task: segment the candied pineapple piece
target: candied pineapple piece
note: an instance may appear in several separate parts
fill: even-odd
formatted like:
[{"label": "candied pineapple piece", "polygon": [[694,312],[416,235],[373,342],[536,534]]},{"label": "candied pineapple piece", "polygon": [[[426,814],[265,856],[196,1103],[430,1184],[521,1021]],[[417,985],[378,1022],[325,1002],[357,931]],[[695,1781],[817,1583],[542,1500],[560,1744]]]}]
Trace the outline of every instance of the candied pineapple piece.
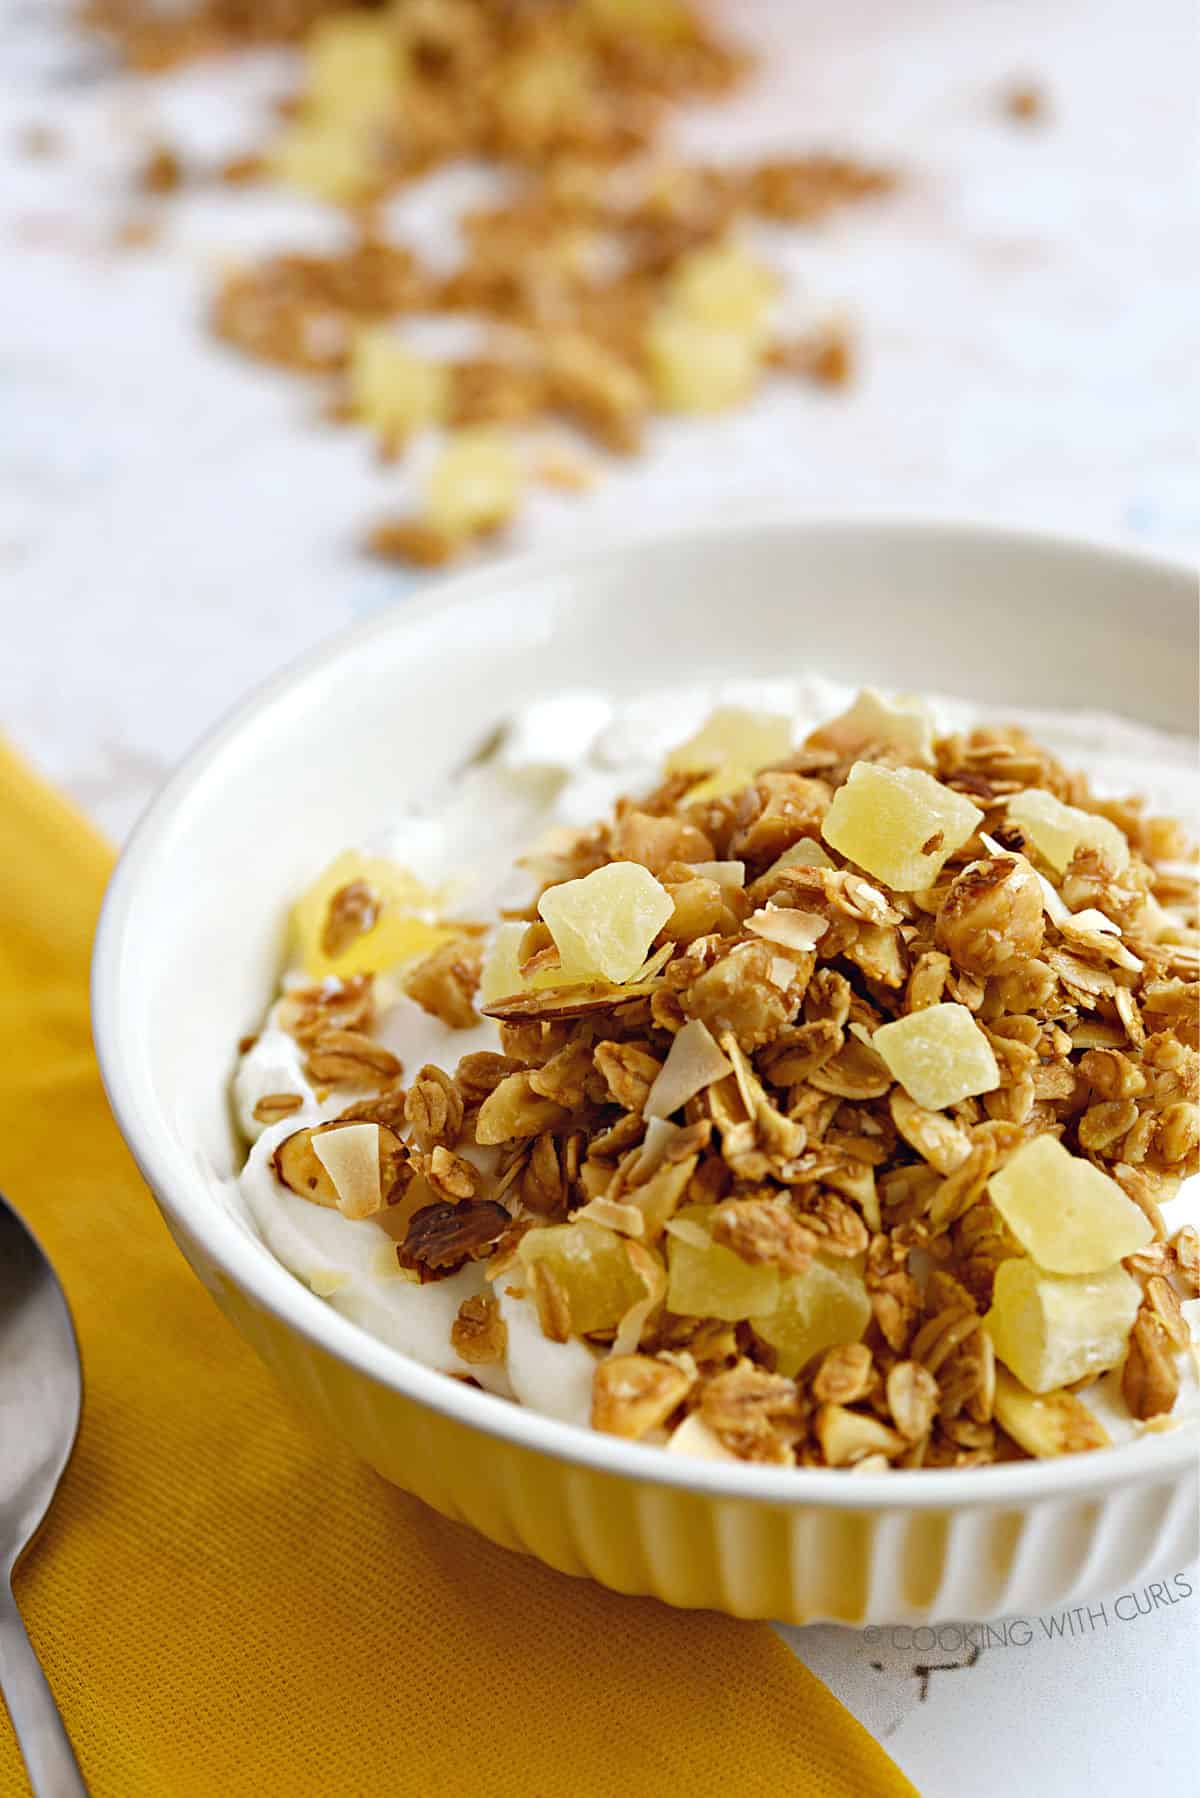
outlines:
[{"label": "candied pineapple piece", "polygon": [[829,748],[849,757],[871,747],[886,746],[907,762],[929,769],[934,766],[934,718],[925,703],[913,695],[898,695],[888,699],[873,688],[863,688],[846,711],[811,733],[808,742],[817,747]]},{"label": "candied pineapple piece", "polygon": [[831,847],[897,891],[915,891],[932,885],[949,856],[969,840],[984,814],[964,797],[944,786],[920,769],[906,768],[891,769],[861,761],[852,767],[846,783],[836,791],[822,826],[822,836]]},{"label": "candied pineapple piece", "polygon": [[778,1299],[781,1282],[777,1267],[750,1264],[726,1247],[711,1240],[711,1220],[716,1207],[691,1204],[679,1210],[667,1225],[669,1282],[666,1301],[668,1309],[676,1314],[716,1318],[730,1322],[770,1312]]},{"label": "candied pineapple piece", "polygon": [[625,1238],[584,1218],[573,1223],[529,1230],[520,1241],[519,1258],[527,1268],[542,1260],[562,1287],[570,1311],[571,1333],[577,1335],[615,1328],[631,1307],[646,1298],[646,1286],[631,1262]]},{"label": "candied pineapple piece", "polygon": [[915,1103],[929,1110],[941,1110],[963,1099],[995,1090],[1001,1079],[991,1044],[966,1007],[956,1003],[939,1003],[922,1009],[876,1029],[870,1044]]},{"label": "candied pineapple piece", "polygon": [[1129,863],[1129,846],[1123,832],[1108,819],[1061,802],[1047,790],[1032,788],[1018,793],[1008,802],[1007,816],[1041,857],[1058,874],[1064,874],[1078,849],[1098,850],[1116,873],[1122,871]]},{"label": "candied pineapple piece", "polygon": [[343,12],[317,21],[305,40],[304,97],[306,112],[325,119],[352,118],[375,120],[386,116],[396,101],[399,67],[395,53],[396,45],[390,23],[384,15]]},{"label": "candied pineapple piece", "polygon": [[668,286],[669,306],[690,321],[709,328],[733,331],[760,341],[767,328],[768,314],[777,285],[771,270],[739,243],[726,242],[702,247],[682,257],[674,267]]},{"label": "candied pineapple piece", "polygon": [[1115,1366],[1123,1358],[1141,1297],[1141,1288],[1119,1264],[1098,1273],[1071,1276],[1042,1272],[1031,1259],[1011,1258],[1002,1261],[996,1273],[992,1305],[983,1322],[992,1339],[997,1356],[1029,1391],[1042,1394]]},{"label": "candied pineapple piece", "polygon": [[453,540],[497,528],[515,512],[523,487],[523,473],[513,446],[503,433],[483,426],[449,433],[441,453],[431,469],[426,482],[424,522]]},{"label": "candied pineapple piece", "polygon": [[1045,1270],[1063,1275],[1099,1272],[1147,1245],[1154,1235],[1149,1219],[1115,1182],[1088,1161],[1072,1155],[1054,1136],[1042,1135],[1025,1144],[990,1180],[989,1192],[994,1205],[1023,1249]]},{"label": "candied pineapple piece", "polygon": [[696,321],[675,305],[660,307],[648,329],[645,345],[652,389],[663,410],[686,413],[715,413],[739,405],[750,393],[761,370],[763,347],[758,329],[716,327]]},{"label": "candied pineapple piece", "polygon": [[493,933],[482,964],[478,1000],[481,1006],[521,993],[525,985],[520,969],[521,945],[527,929],[527,924],[517,921],[498,923]]},{"label": "candied pineapple piece", "polygon": [[615,983],[628,982],[644,965],[652,941],[671,915],[674,903],[664,887],[640,864],[616,861],[585,876],[547,889],[537,907],[559,950],[564,977],[601,977]]},{"label": "candied pineapple piece", "polygon": [[776,1307],[767,1315],[750,1317],[755,1334],[775,1350],[777,1372],[793,1378],[812,1357],[828,1348],[860,1340],[872,1314],[862,1275],[845,1262],[816,1259],[801,1273],[782,1281]]},{"label": "candied pineapple piece", "polygon": [[416,356],[392,331],[378,326],[361,330],[354,339],[348,373],[350,402],[357,418],[385,435],[401,438],[438,420],[444,412],[447,386],[445,366]]},{"label": "candied pineapple piece", "polygon": [[360,199],[371,185],[376,172],[370,133],[359,120],[334,118],[329,121],[298,119],[286,128],[271,147],[267,157],[269,171],[276,181],[333,204],[345,204]]},{"label": "candied pineapple piece", "polygon": [[[427,954],[456,935],[453,929],[430,920],[441,898],[395,862],[349,850],[334,859],[292,907],[292,932],[296,956],[305,973],[318,978],[380,972]],[[340,895],[354,894],[351,929],[341,932],[336,929]]]},{"label": "candied pineapple piece", "polygon": [[720,707],[714,710],[696,733],[668,754],[665,764],[666,772],[708,775],[687,796],[692,800],[717,797],[745,786],[760,769],[785,758],[791,752],[793,737],[792,720],[784,715],[753,711],[737,707]]}]

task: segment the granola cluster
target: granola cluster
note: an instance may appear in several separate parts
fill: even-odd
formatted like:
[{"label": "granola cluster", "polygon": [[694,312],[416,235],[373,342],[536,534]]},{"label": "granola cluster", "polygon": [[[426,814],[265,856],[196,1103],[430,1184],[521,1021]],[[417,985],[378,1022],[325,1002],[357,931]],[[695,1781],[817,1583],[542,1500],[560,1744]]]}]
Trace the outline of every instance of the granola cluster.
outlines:
[{"label": "granola cluster", "polygon": [[[1101,1447],[1110,1439],[1085,1390],[1115,1368],[1127,1413],[1145,1427],[1167,1426],[1191,1339],[1183,1307],[1200,1292],[1200,1239],[1191,1227],[1168,1232],[1160,1209],[1200,1166],[1200,952],[1190,851],[1179,827],[1131,800],[1103,800],[1017,728],[936,736],[923,710],[864,695],[843,717],[763,760],[764,721],[719,714],[648,795],[619,801],[611,817],[533,857],[542,891],[487,935],[468,929],[405,971],[405,990],[451,1029],[492,1018],[499,1048],[404,1074],[374,1039],[371,974],[289,993],[283,1015],[321,1088],[365,1091],[335,1119],[287,1135],[274,1152],[276,1175],[297,1194],[361,1215],[391,1215],[400,1268],[423,1283],[482,1262],[487,1290],[461,1304],[452,1343],[467,1364],[504,1360],[503,1292],[528,1299],[549,1343],[580,1339],[594,1351],[593,1427],[687,1452],[776,1464],[871,1468],[954,1467]],[[374,913],[362,893],[329,898],[328,929],[369,942]],[[271,1095],[268,1115],[285,1117],[288,1095]]]},{"label": "granola cluster", "polygon": [[[367,541],[377,555],[440,564],[511,521],[531,480],[568,491],[588,487],[597,465],[545,431],[546,420],[573,429],[606,453],[636,453],[656,412],[713,413],[744,403],[771,372],[837,387],[851,376],[852,342],[841,321],[786,333],[771,323],[777,276],[743,238],[749,220],[805,227],[892,186],[890,172],[831,154],[781,156],[748,165],[714,166],[667,157],[660,143],[677,103],[722,95],[746,74],[748,59],[713,35],[687,0],[543,0],[538,4],[494,4],[489,0],[393,0],[387,5],[332,6],[324,0],[208,0],[168,12],[139,0],[94,0],[92,20],[116,35],[137,67],[159,67],[202,50],[268,40],[305,40],[304,71],[272,144],[226,165],[227,181],[283,180],[346,210],[349,241],[333,253],[282,252],[228,273],[213,303],[213,329],[243,353],[308,376],[328,377],[330,418],[365,426],[386,460],[431,426],[444,434],[418,510],[379,521]],[[434,168],[466,158],[481,160],[508,176],[512,196],[461,219],[462,262],[448,274],[387,235],[384,201]],[[394,326],[416,315],[466,316],[481,329],[477,352],[442,362],[417,353]],[[156,146],[140,175],[144,194],[170,193],[186,173],[169,145]]]}]

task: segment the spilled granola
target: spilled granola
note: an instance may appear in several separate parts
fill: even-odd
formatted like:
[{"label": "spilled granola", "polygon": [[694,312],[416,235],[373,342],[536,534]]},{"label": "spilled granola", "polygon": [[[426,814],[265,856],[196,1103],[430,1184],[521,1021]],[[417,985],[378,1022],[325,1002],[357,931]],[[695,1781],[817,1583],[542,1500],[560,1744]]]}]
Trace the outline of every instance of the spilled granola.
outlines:
[{"label": "spilled granola", "polygon": [[[534,890],[489,925],[449,917],[410,874],[344,856],[296,910],[298,968],[242,1066],[259,1056],[264,1085],[245,1097],[255,1179],[332,1230],[352,1223],[364,1265],[389,1281],[393,1315],[424,1319],[426,1347],[366,1307],[358,1321],[463,1378],[615,1435],[685,1453],[779,1465],[877,1469],[956,1467],[1098,1449],[1123,1433],[1169,1426],[1196,1385],[1198,1235],[1175,1215],[1181,1184],[1200,1169],[1200,950],[1192,853],[1179,826],[1130,799],[1104,799],[1017,727],[939,733],[925,707],[868,693],[796,744],[787,721],[724,709],[668,757],[659,781],[591,825],[536,844],[524,859]],[[378,1033],[396,1003],[426,1024],[442,1055],[406,1069]]]}]

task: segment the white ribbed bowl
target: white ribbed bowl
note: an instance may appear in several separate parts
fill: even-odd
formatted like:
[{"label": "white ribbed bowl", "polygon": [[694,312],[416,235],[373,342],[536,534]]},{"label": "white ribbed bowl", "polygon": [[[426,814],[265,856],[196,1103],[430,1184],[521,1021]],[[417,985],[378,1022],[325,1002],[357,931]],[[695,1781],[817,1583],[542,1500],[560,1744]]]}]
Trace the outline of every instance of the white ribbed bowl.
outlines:
[{"label": "white ribbed bowl", "polygon": [[805,672],[1018,705],[1116,711],[1182,732],[1194,727],[1196,647],[1195,583],[1186,571],[1127,554],[984,529],[900,523],[809,522],[772,518],[502,564],[449,580],[323,649],[261,690],[191,756],[151,809],[122,858],[106,902],[95,953],[93,1003],[100,1064],[117,1119],[182,1251],[229,1316],[297,1397],[389,1479],[501,1543],[622,1590],[743,1615],[859,1624],[1035,1611],[1135,1584],[1187,1561],[1197,1548],[1198,1432],[1178,1431],[1091,1455],[981,1469],[864,1475],[695,1463],[554,1422],[424,1369],[344,1320],[276,1263],[228,1199],[239,1156],[225,1096],[236,1037],[256,1026],[278,970],[286,905],[315,863],[384,826],[405,800],[427,791],[507,715],[535,697],[588,683],[620,696],[679,680]]}]

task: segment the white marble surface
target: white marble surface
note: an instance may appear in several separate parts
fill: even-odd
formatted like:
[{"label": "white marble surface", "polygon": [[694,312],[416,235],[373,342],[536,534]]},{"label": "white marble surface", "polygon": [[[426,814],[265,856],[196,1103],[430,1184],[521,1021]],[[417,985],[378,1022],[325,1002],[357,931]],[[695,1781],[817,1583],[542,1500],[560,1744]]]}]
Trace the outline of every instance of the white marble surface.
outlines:
[{"label": "white marble surface", "polygon": [[[787,244],[797,311],[843,306],[862,329],[863,375],[846,397],[776,385],[748,411],[716,424],[659,426],[649,458],[616,468],[586,499],[541,496],[513,539],[515,548],[638,517],[672,519],[784,490],[805,508],[903,508],[1023,522],[1192,555],[1200,545],[1194,438],[1198,394],[1193,7],[1176,0],[847,0],[835,9],[795,0],[726,0],[726,13],[771,53],[761,83],[743,102],[686,120],[685,140],[713,154],[786,144],[847,146],[904,166],[904,192]],[[353,545],[365,519],[402,501],[406,477],[374,465],[361,439],[320,425],[316,391],[236,360],[202,330],[206,290],[221,262],[277,244],[327,241],[332,221],[304,202],[200,189],[173,202],[154,250],[118,253],[111,243],[130,209],[123,176],[143,145],[163,131],[204,161],[244,141],[282,77],[278,60],[149,83],[122,78],[62,25],[58,0],[0,0],[0,724],[114,836],[122,836],[170,766],[227,706],[271,670],[354,617],[403,599],[418,578],[362,560]],[[1200,1573],[1159,1597],[1109,1595],[1104,1616],[1032,1620],[1002,1648],[815,1629],[789,1633],[793,1646],[880,1738],[927,1794],[1110,1793],[1146,1782],[1165,1798],[1193,1791]],[[1046,85],[1053,113],[1043,128],[1018,128],[998,110],[998,86],[1025,73]],[[405,209],[410,227],[442,243],[445,203],[459,188],[445,180]],[[29,124],[60,133],[61,154],[34,161],[20,147]]]}]

